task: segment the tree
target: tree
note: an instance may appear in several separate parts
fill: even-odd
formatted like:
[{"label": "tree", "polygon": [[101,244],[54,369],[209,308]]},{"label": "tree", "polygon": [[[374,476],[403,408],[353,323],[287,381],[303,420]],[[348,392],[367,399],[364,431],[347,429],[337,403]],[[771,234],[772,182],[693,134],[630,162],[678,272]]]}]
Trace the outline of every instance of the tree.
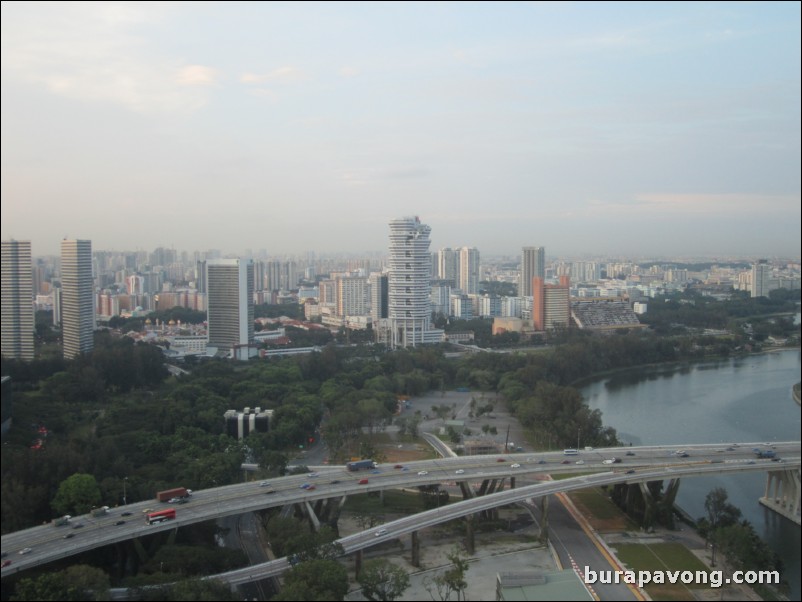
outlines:
[{"label": "tree", "polygon": [[87,474],[76,473],[62,482],[51,506],[59,514],[84,514],[94,507],[99,506],[101,499],[101,494],[99,486],[94,476]]},{"label": "tree", "polygon": [[343,600],[348,590],[348,577],[346,569],[335,560],[321,559],[302,562],[286,573],[284,577],[284,585],[281,592],[272,598],[272,600],[339,601]]},{"label": "tree", "polygon": [[392,601],[399,598],[409,586],[410,581],[408,574],[400,567],[383,558],[365,561],[358,580],[362,588],[362,595],[370,601]]},{"label": "tree", "polygon": [[741,512],[732,505],[727,502],[728,496],[726,489],[720,487],[716,487],[708,493],[705,499],[705,507],[709,528],[709,539],[711,543],[711,566],[715,566],[716,560],[716,547],[719,529],[734,524],[740,518]]},{"label": "tree", "polygon": [[108,577],[102,570],[85,565],[74,565],[62,571],[43,574],[35,578],[24,578],[17,584],[16,593],[11,599],[17,601],[81,601],[108,600],[110,584]]}]

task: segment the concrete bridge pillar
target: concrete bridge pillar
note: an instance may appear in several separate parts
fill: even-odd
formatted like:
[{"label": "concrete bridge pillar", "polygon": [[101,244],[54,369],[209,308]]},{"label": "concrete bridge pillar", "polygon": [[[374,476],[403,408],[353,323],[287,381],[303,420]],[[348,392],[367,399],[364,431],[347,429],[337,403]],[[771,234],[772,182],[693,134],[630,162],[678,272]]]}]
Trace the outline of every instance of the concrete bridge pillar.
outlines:
[{"label": "concrete bridge pillar", "polygon": [[359,579],[358,578],[360,574],[363,561],[363,550],[362,549],[355,551],[354,555],[355,567],[354,565],[355,574],[355,578]]},{"label": "concrete bridge pillar", "polygon": [[466,550],[472,557],[475,553],[475,547],[474,524],[474,519],[473,515],[465,515],[466,531]]},{"label": "concrete bridge pillar", "polygon": [[420,566],[420,544],[417,530],[411,533],[411,563],[414,567],[419,568]]},{"label": "concrete bridge pillar", "polygon": [[760,503],[779,514],[800,525],[802,521],[800,517],[800,499],[802,492],[800,485],[800,469],[777,470],[768,472],[764,497],[760,498]]},{"label": "concrete bridge pillar", "polygon": [[543,496],[540,498],[541,504],[541,525],[540,529],[539,540],[544,544],[548,542],[548,522],[549,496]]}]

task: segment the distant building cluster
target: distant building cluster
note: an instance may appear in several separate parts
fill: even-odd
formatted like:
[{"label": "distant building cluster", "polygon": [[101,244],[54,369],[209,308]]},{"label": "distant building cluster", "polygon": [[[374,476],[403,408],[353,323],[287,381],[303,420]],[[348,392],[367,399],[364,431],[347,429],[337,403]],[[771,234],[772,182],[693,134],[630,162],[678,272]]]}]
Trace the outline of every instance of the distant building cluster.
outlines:
[{"label": "distant building cluster", "polygon": [[[143,329],[124,333],[137,340],[160,344],[170,356],[207,355],[236,358],[293,353],[287,332],[255,332],[255,305],[301,305],[305,321],[290,326],[306,329],[352,330],[372,333],[374,340],[392,347],[409,347],[447,340],[444,331],[433,325],[450,320],[493,319],[492,333],[516,332],[526,337],[567,327],[600,331],[639,327],[638,316],[648,312],[648,299],[692,287],[724,297],[733,289],[749,292],[753,297],[768,296],[774,289],[800,289],[800,264],[756,260],[749,269],[716,266],[697,272],[677,264],[622,261],[548,259],[544,246],[522,246],[520,256],[487,259],[473,246],[445,247],[431,252],[431,228],[414,215],[390,220],[387,253],[360,257],[271,257],[264,250],[241,257],[227,257],[217,250],[189,253],[161,247],[150,253],[94,251],[90,240],[63,240],[60,257],[34,257],[30,241],[2,241],[2,354],[27,361],[34,357],[34,309],[52,310],[53,324],[60,327],[64,358],[70,358],[92,350],[93,330],[110,325],[112,318],[146,318]],[[178,307],[207,313],[206,323],[197,325],[149,317],[152,313]],[[448,340],[465,340],[469,333],[450,333]]]},{"label": "distant building cluster", "polygon": [[247,437],[250,433],[257,432],[267,433],[270,429],[270,425],[273,415],[273,409],[262,410],[260,407],[252,408],[246,406],[242,412],[232,409],[226,411],[224,415],[225,427],[225,433],[230,436],[239,439]]}]

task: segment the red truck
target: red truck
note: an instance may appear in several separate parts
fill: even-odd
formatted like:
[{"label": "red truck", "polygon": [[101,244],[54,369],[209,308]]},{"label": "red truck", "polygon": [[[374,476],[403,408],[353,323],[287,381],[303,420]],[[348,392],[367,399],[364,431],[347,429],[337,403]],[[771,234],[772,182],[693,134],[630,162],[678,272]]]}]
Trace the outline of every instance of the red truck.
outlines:
[{"label": "red truck", "polygon": [[191,497],[192,491],[183,487],[178,487],[180,488],[175,488],[157,492],[156,497],[158,501],[163,502],[169,502],[170,500]]}]

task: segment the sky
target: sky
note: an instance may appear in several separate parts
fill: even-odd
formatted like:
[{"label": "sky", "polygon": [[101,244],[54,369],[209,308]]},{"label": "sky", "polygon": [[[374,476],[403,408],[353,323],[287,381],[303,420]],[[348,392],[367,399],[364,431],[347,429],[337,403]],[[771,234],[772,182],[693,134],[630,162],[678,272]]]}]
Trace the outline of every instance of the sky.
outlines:
[{"label": "sky", "polygon": [[475,245],[483,255],[519,254],[522,246],[544,246],[548,255],[800,257],[800,127],[800,2],[585,3],[561,2],[469,3],[3,2],[2,7],[2,117],[1,238],[32,241],[33,255],[57,254],[62,237],[92,239],[94,250],[217,249],[236,254],[263,248],[270,254],[386,252],[390,219],[415,214],[432,228],[432,248]]}]

